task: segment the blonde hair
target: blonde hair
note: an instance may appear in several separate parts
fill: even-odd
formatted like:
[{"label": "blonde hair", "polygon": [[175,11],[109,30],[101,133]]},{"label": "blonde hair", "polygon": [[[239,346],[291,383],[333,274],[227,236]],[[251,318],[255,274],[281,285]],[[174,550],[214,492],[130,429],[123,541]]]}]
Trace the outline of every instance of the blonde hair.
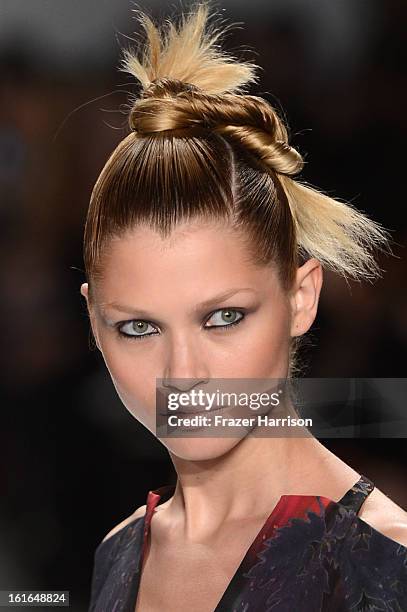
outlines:
[{"label": "blonde hair", "polygon": [[[91,295],[92,282],[103,275],[101,256],[109,238],[120,235],[140,223],[145,223],[166,237],[180,221],[199,218],[227,221],[244,235],[249,254],[258,265],[275,265],[283,288],[289,290],[300,262],[310,257],[317,258],[323,266],[348,278],[373,280],[381,273],[373,251],[389,249],[388,232],[377,223],[348,203],[344,203],[293,177],[303,169],[304,161],[299,152],[288,143],[288,127],[272,105],[264,99],[247,93],[248,85],[258,80],[256,64],[237,60],[222,50],[217,42],[230,26],[210,22],[208,3],[197,3],[188,13],[183,13],[179,24],[169,20],[159,26],[144,12],[136,10],[137,19],[145,31],[146,39],[137,51],[124,49],[120,69],[134,76],[141,86],[140,95],[131,98],[129,108],[129,134],[119,144],[106,163],[93,189],[84,232],[84,260]],[[294,371],[298,340],[293,339],[290,372]]]}]

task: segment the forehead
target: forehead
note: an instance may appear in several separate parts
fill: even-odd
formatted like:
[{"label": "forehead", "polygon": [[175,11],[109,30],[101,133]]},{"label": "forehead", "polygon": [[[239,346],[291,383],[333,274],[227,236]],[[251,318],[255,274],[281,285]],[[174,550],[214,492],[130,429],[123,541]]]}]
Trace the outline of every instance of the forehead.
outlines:
[{"label": "forehead", "polygon": [[275,280],[274,266],[260,267],[253,261],[247,242],[247,236],[223,222],[186,222],[177,226],[166,238],[147,226],[138,226],[119,237],[114,237],[106,246],[102,264],[102,285],[113,290],[125,286],[136,284],[145,288],[162,285],[168,287],[169,281],[174,285],[184,286],[193,284],[198,287],[201,283],[222,285],[226,282],[245,282],[263,283],[267,278],[270,282]]}]

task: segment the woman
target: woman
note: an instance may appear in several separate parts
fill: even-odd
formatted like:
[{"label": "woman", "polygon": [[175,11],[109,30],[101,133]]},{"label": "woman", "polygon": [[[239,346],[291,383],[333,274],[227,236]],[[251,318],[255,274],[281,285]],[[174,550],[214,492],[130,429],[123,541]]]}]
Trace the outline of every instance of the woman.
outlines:
[{"label": "woman", "polygon": [[[137,15],[148,36],[141,57],[126,49],[122,66],[141,82],[142,94],[133,100],[129,118],[131,133],[120,143],[107,162],[93,190],[85,231],[84,252],[87,280],[80,289],[87,302],[93,334],[121,400],[132,415],[155,435],[156,377],[164,379],[167,390],[178,392],[191,388],[181,381],[195,379],[200,389],[210,379],[288,379],[296,372],[299,340],[315,321],[324,267],[353,278],[374,278],[380,274],[371,247],[386,248],[386,231],[362,213],[293,178],[304,166],[300,154],[288,144],[286,126],[267,101],[244,93],[245,86],[256,80],[254,64],[235,61],[215,44],[223,30],[208,23],[208,5],[197,5],[177,26],[167,21],[168,30],[160,29],[141,11]],[[108,533],[95,552],[90,610],[230,612],[236,610],[310,611],[329,610],[407,610],[407,513],[373,485],[372,481],[339,459],[312,436],[197,436],[162,437],[177,472],[177,483],[149,492],[146,503]]]}]

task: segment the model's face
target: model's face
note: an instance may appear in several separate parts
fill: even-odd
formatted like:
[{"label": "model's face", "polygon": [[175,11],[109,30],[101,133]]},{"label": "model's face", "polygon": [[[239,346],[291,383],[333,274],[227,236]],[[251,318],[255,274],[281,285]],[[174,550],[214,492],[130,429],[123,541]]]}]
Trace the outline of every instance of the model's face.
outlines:
[{"label": "model's face", "polygon": [[[292,311],[293,305],[281,289],[274,268],[259,268],[248,262],[248,254],[237,235],[224,227],[201,223],[180,226],[166,241],[146,226],[111,242],[103,263],[104,277],[94,288],[95,302],[89,305],[93,331],[118,394],[129,412],[155,434],[156,378],[170,379],[171,391],[177,391],[177,379],[240,378],[284,378],[287,374],[290,336],[294,335]],[[238,442],[235,438],[196,438],[184,437],[161,440],[174,455],[189,459],[212,458],[225,452]],[[80,292],[87,297],[87,285],[83,284]],[[186,386],[179,386],[179,390],[187,390]],[[230,292],[228,297],[217,297]]]}]

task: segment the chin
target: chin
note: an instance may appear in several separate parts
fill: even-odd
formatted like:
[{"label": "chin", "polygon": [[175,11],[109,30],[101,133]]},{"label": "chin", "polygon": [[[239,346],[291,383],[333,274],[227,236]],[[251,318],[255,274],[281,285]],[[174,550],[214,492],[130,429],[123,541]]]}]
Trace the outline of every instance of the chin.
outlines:
[{"label": "chin", "polygon": [[236,438],[230,437],[226,438],[216,437],[185,437],[179,438],[171,437],[163,438],[158,438],[168,450],[172,454],[180,459],[192,461],[200,461],[216,459],[225,455],[237,445],[242,438]]}]

